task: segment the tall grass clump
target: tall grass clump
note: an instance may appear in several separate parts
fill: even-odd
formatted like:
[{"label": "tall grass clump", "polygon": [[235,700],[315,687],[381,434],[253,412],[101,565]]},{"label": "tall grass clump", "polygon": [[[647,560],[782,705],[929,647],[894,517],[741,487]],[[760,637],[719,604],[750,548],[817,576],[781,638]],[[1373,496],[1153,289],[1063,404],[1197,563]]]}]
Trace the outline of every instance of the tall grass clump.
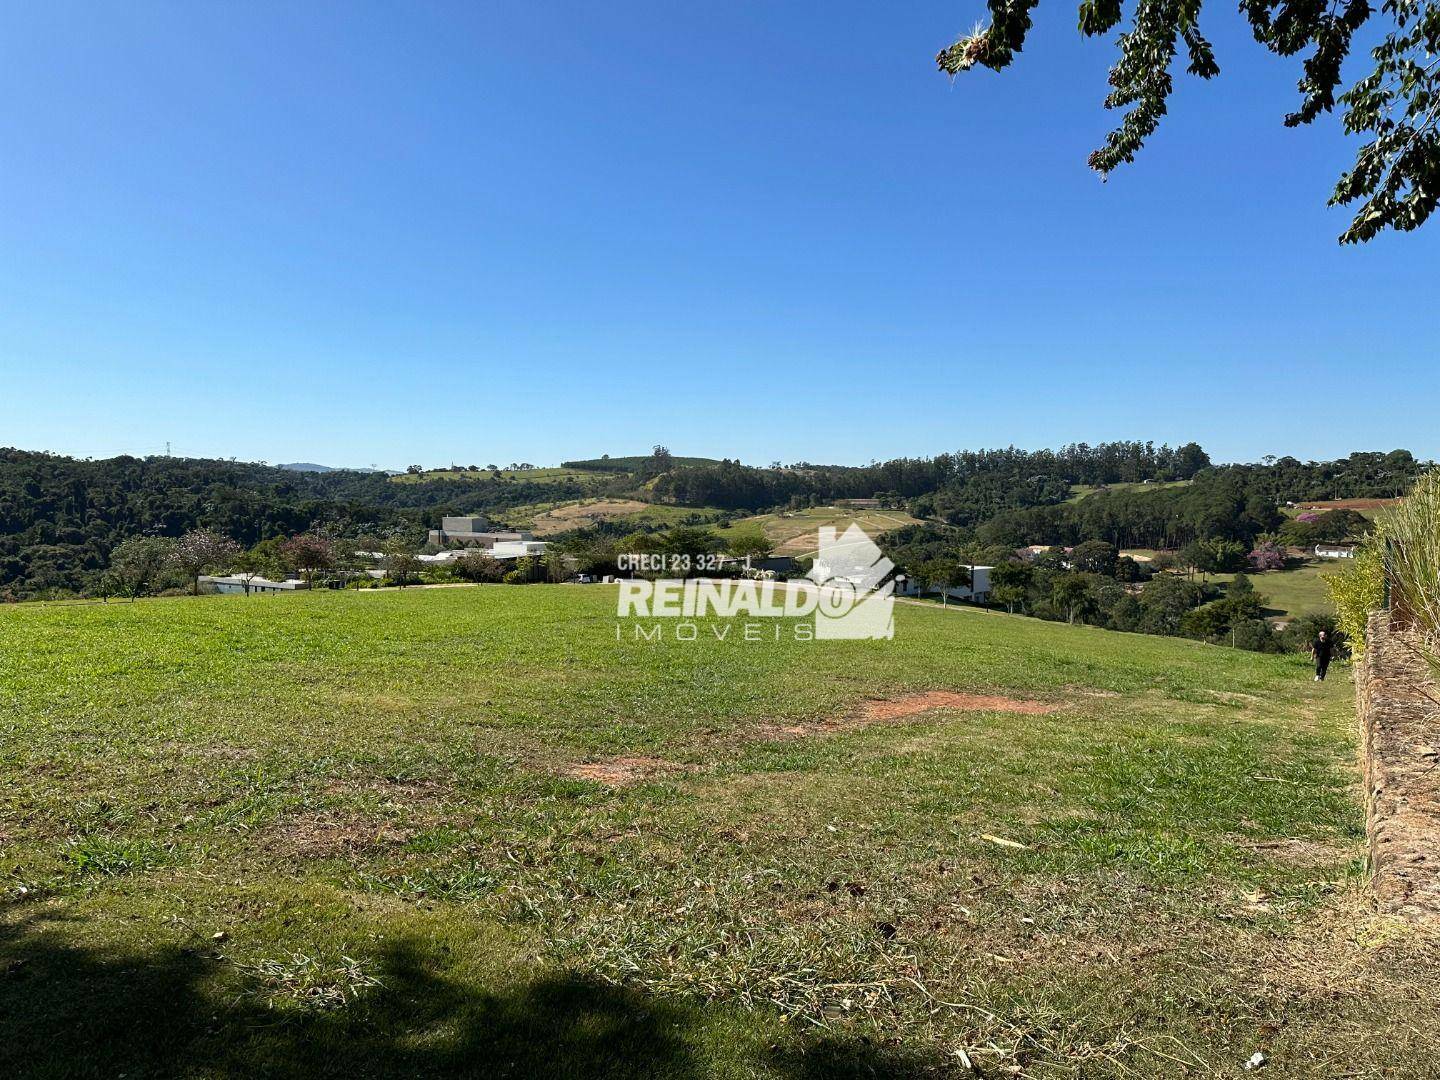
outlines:
[{"label": "tall grass clump", "polygon": [[1440,473],[1433,472],[1421,478],[1410,494],[1385,516],[1382,527],[1383,535],[1392,542],[1385,546],[1387,570],[1390,578],[1392,605],[1413,620],[1414,627],[1424,638],[1427,659],[1440,677]]}]

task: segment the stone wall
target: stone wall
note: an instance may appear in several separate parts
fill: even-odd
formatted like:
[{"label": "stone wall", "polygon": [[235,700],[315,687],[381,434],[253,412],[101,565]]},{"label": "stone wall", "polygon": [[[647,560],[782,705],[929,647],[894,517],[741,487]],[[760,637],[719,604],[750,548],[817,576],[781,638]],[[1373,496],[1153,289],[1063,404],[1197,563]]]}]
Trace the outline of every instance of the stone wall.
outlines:
[{"label": "stone wall", "polygon": [[1380,911],[1416,918],[1440,916],[1440,694],[1411,634],[1391,628],[1388,612],[1374,613],[1367,631],[1367,647],[1355,673],[1366,802],[1367,835],[1374,888]]}]

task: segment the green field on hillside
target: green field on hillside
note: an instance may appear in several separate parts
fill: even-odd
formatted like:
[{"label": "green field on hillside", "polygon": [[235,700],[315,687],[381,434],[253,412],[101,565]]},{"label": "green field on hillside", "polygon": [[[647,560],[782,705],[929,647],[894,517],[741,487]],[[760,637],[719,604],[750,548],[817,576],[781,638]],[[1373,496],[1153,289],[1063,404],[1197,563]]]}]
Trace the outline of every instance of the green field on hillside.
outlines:
[{"label": "green field on hillside", "polygon": [[1189,480],[1177,480],[1177,481],[1121,482],[1105,485],[1094,485],[1072,484],[1070,488],[1070,495],[1066,502],[1076,503],[1098,492],[1145,491],[1157,491],[1171,488],[1188,486],[1193,482]]},{"label": "green field on hillside", "polygon": [[[1274,619],[1287,619],[1307,614],[1334,614],[1334,606],[1325,582],[1326,576],[1338,572],[1344,565],[1334,561],[1323,562],[1311,561],[1290,569],[1248,574],[1257,592],[1265,599],[1265,615]],[[1235,578],[1233,574],[1209,574],[1206,579],[1224,585]]]},{"label": "green field on hillside", "polygon": [[841,506],[826,506],[793,511],[785,511],[754,516],[736,521],[733,526],[738,529],[759,527],[775,545],[778,553],[789,555],[813,555],[817,547],[818,528],[828,525],[842,532],[851,524],[857,524],[872,537],[910,524],[919,524],[920,520],[905,511],[856,508]]},{"label": "green field on hillside", "polygon": [[[893,642],[716,641],[615,640],[614,589],[600,586],[495,587],[0,607],[0,889],[0,1066],[11,1076],[350,1076],[663,1077],[1236,1076],[1255,1051],[1268,1055],[1267,1076],[1433,1075],[1440,967],[1436,938],[1371,914],[1360,875],[1362,836],[1349,680],[1314,685],[1303,660],[956,609],[898,605]],[[938,690],[991,696],[911,698]]]}]

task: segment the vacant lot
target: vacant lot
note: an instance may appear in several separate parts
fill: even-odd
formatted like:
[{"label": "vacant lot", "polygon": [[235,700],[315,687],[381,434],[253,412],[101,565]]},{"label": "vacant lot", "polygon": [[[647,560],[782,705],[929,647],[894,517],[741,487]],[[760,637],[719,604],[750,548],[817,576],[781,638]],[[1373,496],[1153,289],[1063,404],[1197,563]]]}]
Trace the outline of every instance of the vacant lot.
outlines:
[{"label": "vacant lot", "polygon": [[539,537],[574,529],[589,527],[601,522],[623,522],[639,528],[649,526],[666,527],[681,524],[710,522],[720,517],[722,512],[717,510],[650,503],[632,499],[610,499],[597,498],[520,507],[504,512],[504,519],[516,527],[532,529]]},{"label": "vacant lot", "polygon": [[840,533],[851,524],[857,524],[872,537],[890,530],[921,522],[903,510],[880,510],[830,506],[761,515],[736,521],[735,528],[760,527],[776,546],[777,553],[788,555],[811,555],[815,554],[817,530],[823,526],[835,526]]},{"label": "vacant lot", "polygon": [[0,814],[5,900],[0,909],[0,1066],[7,1075],[804,1077],[957,1075],[1072,1077],[1234,1076],[1259,1051],[1273,1076],[1433,1076],[1437,1049],[1436,939],[1369,914],[1359,874],[1361,846],[1349,686],[1310,683],[1303,661],[988,614],[900,605],[894,642],[616,642],[608,587],[537,586],[260,598],[226,597],[0,610]]}]

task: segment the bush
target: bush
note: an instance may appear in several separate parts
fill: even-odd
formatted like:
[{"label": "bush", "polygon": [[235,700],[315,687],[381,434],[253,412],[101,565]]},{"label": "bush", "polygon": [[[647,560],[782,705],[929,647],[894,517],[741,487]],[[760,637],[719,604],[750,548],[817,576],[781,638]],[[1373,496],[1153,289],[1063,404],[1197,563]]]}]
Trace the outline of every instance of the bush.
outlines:
[{"label": "bush", "polygon": [[1357,552],[1355,558],[1337,572],[1325,576],[1325,582],[1338,613],[1338,629],[1352,644],[1352,649],[1357,653],[1363,652],[1368,618],[1370,613],[1381,608],[1384,603],[1384,570],[1381,540],[1375,539],[1362,546]]},{"label": "bush", "polygon": [[1268,622],[1262,619],[1254,619],[1236,623],[1232,628],[1232,644],[1237,648],[1260,652],[1276,653],[1284,650],[1279,636]]},{"label": "bush", "polygon": [[517,569],[504,573],[502,579],[503,583],[514,585],[521,585],[529,583],[530,579],[530,575],[524,571]]}]

